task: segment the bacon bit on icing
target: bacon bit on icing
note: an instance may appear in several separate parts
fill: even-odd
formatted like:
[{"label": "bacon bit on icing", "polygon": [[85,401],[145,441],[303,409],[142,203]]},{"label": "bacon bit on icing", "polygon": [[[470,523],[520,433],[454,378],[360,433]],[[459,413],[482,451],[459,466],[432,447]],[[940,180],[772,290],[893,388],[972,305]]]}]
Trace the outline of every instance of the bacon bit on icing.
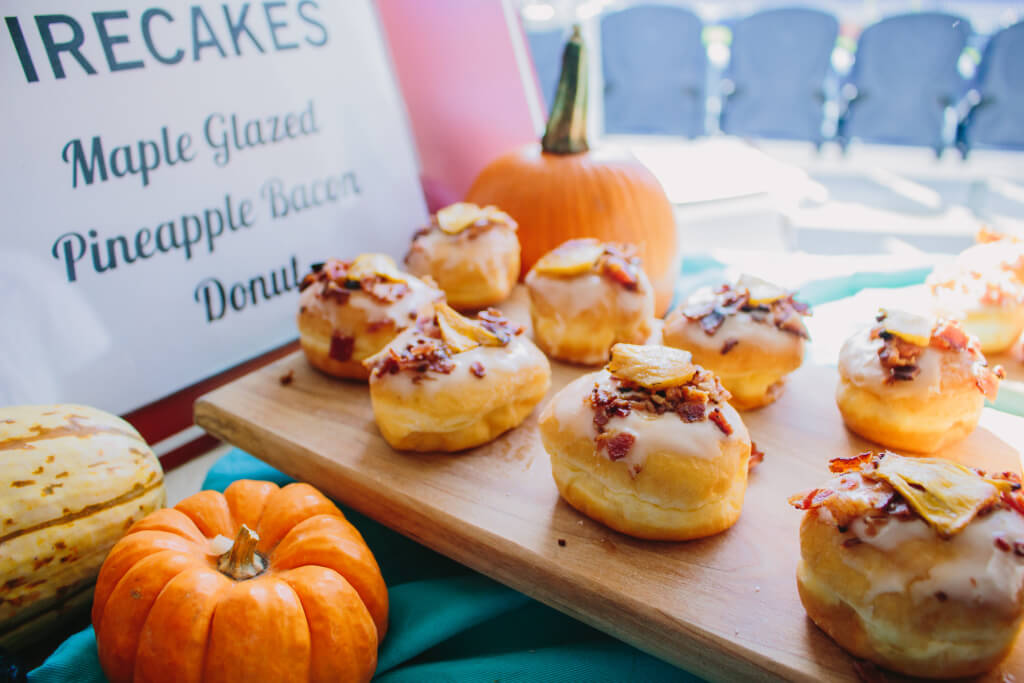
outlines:
[{"label": "bacon bit on icing", "polygon": [[721,348],[720,353],[723,355],[727,354],[734,348],[739,344],[739,340],[735,338],[726,339]]},{"label": "bacon bit on icing", "polygon": [[637,439],[630,433],[620,432],[622,433],[610,433],[600,434],[596,440],[597,448],[599,451],[603,448],[607,450],[608,456],[612,461],[616,461],[626,457]]},{"label": "bacon bit on icing", "polygon": [[[809,305],[795,300],[791,294],[767,303],[756,305],[750,305],[750,291],[745,287],[739,287],[726,283],[717,289],[713,300],[692,305],[681,310],[682,315],[692,321],[699,321],[704,332],[710,336],[714,335],[728,317],[739,312],[751,313],[751,318],[757,322],[775,325],[778,329],[806,339],[809,335],[800,317],[810,315]],[[723,354],[729,352],[723,347]]]},{"label": "bacon bit on icing", "polygon": [[[981,351],[979,340],[964,331],[959,322],[953,319],[948,320],[940,319],[933,328],[928,346],[940,351],[967,352],[975,362],[973,371],[977,388],[990,400],[994,400],[998,392],[999,382],[1005,378],[1005,372],[1000,365],[990,369]],[[886,331],[884,325],[880,324],[869,330],[871,339],[882,339],[884,343],[877,353],[883,367],[890,372],[885,382],[908,381],[913,379],[921,372],[917,362],[926,347],[916,345]],[[881,324],[886,318],[883,312],[876,319]]]},{"label": "bacon bit on icing", "polygon": [[391,282],[378,275],[365,277],[358,281],[348,279],[348,272],[353,262],[336,259],[330,259],[323,263],[313,264],[312,271],[305,276],[299,286],[300,292],[316,284],[320,284],[321,288],[317,295],[324,299],[332,299],[341,304],[346,303],[352,291],[361,290],[381,303],[394,303],[412,290],[405,282]]},{"label": "bacon bit on icing", "polygon": [[483,378],[486,374],[486,370],[482,363],[475,361],[470,366],[470,371],[475,377],[479,378]]},{"label": "bacon bit on icing", "polygon": [[756,466],[763,462],[765,456],[764,452],[759,449],[756,444],[752,440],[751,445],[751,451],[750,458],[748,462],[748,472],[752,471]]},{"label": "bacon bit on icing", "polygon": [[335,332],[331,337],[328,357],[340,362],[344,362],[351,359],[354,348],[354,338],[349,336],[341,335]]},{"label": "bacon bit on icing", "polygon": [[727,437],[733,433],[733,429],[724,416],[718,408],[714,408],[708,415],[709,418]]},{"label": "bacon bit on icing", "polygon": [[[848,457],[840,457],[829,460],[829,470],[834,473],[842,473],[862,470],[864,466],[874,462],[877,456],[871,451],[864,451],[857,455]],[[878,458],[885,457],[882,453]]]},{"label": "bacon bit on icing", "polygon": [[511,341],[512,337],[522,334],[524,330],[523,326],[516,324],[504,316],[498,309],[493,308],[489,308],[478,313],[476,321],[483,327],[497,337],[504,346]]},{"label": "bacon bit on icing", "polygon": [[835,491],[825,488],[816,488],[804,493],[796,494],[789,497],[788,502],[794,507],[798,509],[805,510],[815,509],[821,506],[824,501],[835,494]]}]

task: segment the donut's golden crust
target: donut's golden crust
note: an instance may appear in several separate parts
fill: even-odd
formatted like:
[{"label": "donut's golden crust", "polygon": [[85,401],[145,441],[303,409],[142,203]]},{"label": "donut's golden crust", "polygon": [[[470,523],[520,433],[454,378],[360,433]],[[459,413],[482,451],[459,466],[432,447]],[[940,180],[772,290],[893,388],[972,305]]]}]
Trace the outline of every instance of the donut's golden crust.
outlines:
[{"label": "donut's golden crust", "polygon": [[[750,446],[749,439],[723,439],[719,441],[719,452],[708,457],[687,456],[661,450],[649,454],[640,472],[634,478],[626,461],[613,461],[596,451],[592,435],[575,432],[571,425],[560,424],[550,404],[541,415],[539,429],[544,446],[550,457],[554,479],[561,495],[573,507],[613,529],[635,537],[654,540],[681,541],[704,537],[724,531],[734,524],[740,515],[746,488]],[[685,439],[686,424],[681,422],[680,439]]]},{"label": "donut's golden crust", "polygon": [[1024,305],[1007,305],[1002,307],[985,307],[966,312],[962,322],[963,328],[969,333],[977,337],[981,345],[981,351],[986,354],[991,353],[1000,353],[1009,349],[1024,329]]},{"label": "donut's golden crust", "polygon": [[[550,365],[541,352],[527,339],[518,338],[511,343],[530,345],[524,354],[524,361],[511,369],[484,361],[485,373],[483,378],[474,377],[466,368],[472,361],[465,353],[452,357],[456,367],[451,376],[439,375],[437,381],[446,381],[444,391],[435,391],[428,379],[419,384],[411,382],[410,371],[370,378],[370,396],[376,422],[383,437],[394,449],[416,451],[460,451],[484,444],[522,423],[547,392],[550,385]],[[504,349],[492,349],[497,354]]]},{"label": "donut's golden crust", "polygon": [[[481,236],[472,238],[468,231],[451,236],[435,230],[428,245],[424,240],[415,240],[406,261],[410,273],[419,276],[430,275],[445,293],[449,304],[459,310],[475,310],[493,306],[507,299],[519,277],[521,248],[515,231],[507,228],[493,227]],[[482,252],[473,249],[474,241],[487,239],[487,249]]]},{"label": "donut's golden crust", "polygon": [[326,318],[309,311],[300,312],[298,319],[298,327],[300,335],[300,345],[310,363],[323,372],[338,377],[365,381],[369,375],[368,371],[362,366],[361,361],[377,352],[393,339],[396,333],[395,324],[390,321],[377,325],[371,330],[364,310],[337,304],[337,319],[344,329],[340,333],[353,339],[353,350],[350,360],[340,361],[330,356],[331,339],[336,330]]},{"label": "donut's golden crust", "polygon": [[[526,280],[530,301],[530,312],[535,340],[540,348],[551,357],[564,361],[584,365],[598,365],[607,362],[611,347],[617,343],[644,344],[653,333],[654,294],[646,275],[640,273],[640,283],[636,292],[628,292],[619,285],[599,276],[585,281],[581,278],[577,280],[581,287],[586,287],[599,280],[607,295],[597,297],[598,304],[572,312],[566,309],[566,302],[558,297],[548,297],[544,283],[553,283],[557,286],[572,283],[573,278],[559,278],[531,272]],[[622,295],[642,297],[642,301],[633,309],[616,306],[614,302]],[[581,296],[591,297],[581,292]]]},{"label": "donut's golden crust", "polygon": [[970,364],[965,363],[958,352],[927,349],[927,353],[940,354],[939,372],[942,381],[938,391],[930,391],[923,384],[920,391],[894,394],[886,384],[856,384],[850,380],[841,356],[839,367],[840,380],[836,392],[836,402],[846,426],[860,436],[893,449],[927,454],[935,452],[965,438],[975,429],[984,406],[984,396],[979,389]]},{"label": "donut's golden crust", "polygon": [[[1010,651],[1024,615],[1020,609],[1000,614],[989,605],[973,605],[954,600],[940,601],[936,596],[916,601],[909,595],[911,582],[927,578],[931,570],[945,558],[950,544],[938,537],[911,540],[892,551],[884,552],[865,544],[843,548],[844,538],[833,524],[821,520],[814,509],[805,514],[800,529],[801,559],[797,572],[799,596],[810,618],[837,643],[852,654],[903,674],[933,678],[952,678],[974,675],[990,670]],[[882,575],[894,564],[914,573],[905,592],[884,592],[872,597],[869,592]],[[843,553],[859,553],[858,568],[843,560]]]},{"label": "donut's golden crust", "polygon": [[755,339],[735,337],[737,342],[723,355],[722,350],[730,335],[718,333],[711,335],[706,334],[698,321],[688,320],[677,309],[666,321],[663,331],[663,341],[665,345],[690,351],[694,362],[714,372],[732,396],[730,403],[740,410],[751,410],[768,405],[776,400],[783,392],[785,376],[799,368],[802,364],[805,347],[803,338],[762,323],[751,323],[766,328],[761,334],[771,334],[776,343],[770,345],[761,344]]}]

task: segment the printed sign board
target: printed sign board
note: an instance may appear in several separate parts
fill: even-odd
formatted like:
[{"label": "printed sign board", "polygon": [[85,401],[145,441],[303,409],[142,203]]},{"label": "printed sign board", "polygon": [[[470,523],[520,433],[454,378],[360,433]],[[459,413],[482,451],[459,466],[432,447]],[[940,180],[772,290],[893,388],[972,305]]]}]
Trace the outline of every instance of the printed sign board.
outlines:
[{"label": "printed sign board", "polygon": [[0,78],[4,102],[0,118],[6,136],[0,160],[0,308],[0,404],[60,401],[84,402],[122,414],[296,337],[297,284],[313,262],[375,249],[400,256],[412,232],[427,220],[411,140],[372,4],[367,0],[280,0],[261,2],[165,0],[157,6],[48,0],[30,3],[2,2]]}]

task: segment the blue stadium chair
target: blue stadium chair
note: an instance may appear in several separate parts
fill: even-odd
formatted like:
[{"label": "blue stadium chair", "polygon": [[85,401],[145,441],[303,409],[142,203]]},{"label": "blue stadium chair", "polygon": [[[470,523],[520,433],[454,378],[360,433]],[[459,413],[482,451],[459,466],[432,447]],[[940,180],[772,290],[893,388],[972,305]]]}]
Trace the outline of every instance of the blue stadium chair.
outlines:
[{"label": "blue stadium chair", "polygon": [[978,99],[977,104],[968,114],[958,132],[958,143],[965,156],[971,147],[985,147],[1020,150],[1024,149],[1024,22],[1020,22],[998,32],[991,38],[984,51],[976,77]]},{"label": "blue stadium chair", "polygon": [[538,77],[540,87],[546,111],[549,111],[556,92],[560,74],[562,54],[567,37],[566,32],[561,28],[538,31],[527,31],[527,37],[529,48]]},{"label": "blue stadium chair", "polygon": [[704,134],[707,63],[707,56],[702,40],[702,23],[694,13],[680,7],[661,5],[638,5],[603,16],[601,20],[601,45],[604,82],[604,130],[608,133],[647,134],[669,134],[694,137]]},{"label": "blue stadium chair", "polygon": [[838,21],[831,15],[814,9],[780,8],[756,13],[737,22],[733,28],[730,63],[723,75],[729,85],[724,95],[721,118],[721,130],[728,134],[750,137],[806,140],[821,144],[824,113],[824,83],[828,74],[838,31]]},{"label": "blue stadium chair", "polygon": [[859,38],[854,64],[844,91],[851,85],[856,91],[839,123],[839,138],[844,144],[855,138],[870,142],[932,147],[940,155],[945,145],[943,134],[946,108],[953,105],[963,93],[964,83],[956,67],[970,32],[970,24],[961,17],[938,13],[919,13],[889,17],[867,28]]}]

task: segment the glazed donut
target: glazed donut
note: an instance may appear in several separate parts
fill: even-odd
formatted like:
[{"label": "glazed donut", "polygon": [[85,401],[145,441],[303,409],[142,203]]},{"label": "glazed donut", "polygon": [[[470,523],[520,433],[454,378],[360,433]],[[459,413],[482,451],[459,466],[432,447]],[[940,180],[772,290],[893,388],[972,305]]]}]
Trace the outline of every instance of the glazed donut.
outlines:
[{"label": "glazed donut", "polygon": [[974,338],[964,332],[956,320],[944,321],[897,311],[879,313],[875,327],[862,330],[850,337],[841,348],[838,366],[840,379],[836,395],[837,405],[848,428],[863,437],[891,448],[921,453],[931,453],[966,437],[977,425],[986,397],[994,400],[999,382],[1004,376],[1002,368],[990,369]]},{"label": "glazed donut", "polygon": [[473,204],[457,203],[440,210],[432,217],[431,224],[415,234],[405,262],[410,272],[419,276],[431,276],[445,293],[449,304],[458,310],[475,310],[495,305],[505,300],[518,280],[520,269],[520,246],[516,232],[517,224],[510,216],[493,206],[479,207]]},{"label": "glazed donut", "polygon": [[530,300],[530,312],[536,342],[550,357],[587,366],[606,363],[612,345],[619,342],[642,344],[653,334],[654,292],[632,245],[611,244],[588,238],[567,241],[538,260],[525,278]]},{"label": "glazed donut", "polygon": [[965,329],[979,339],[982,353],[997,353],[1007,350],[1024,330],[1024,244],[1010,239],[1003,239],[973,246],[961,253],[947,267],[935,269],[926,282],[932,295],[936,313],[945,317],[955,317],[961,320]]},{"label": "glazed donut", "polygon": [[759,279],[744,275],[734,284],[725,284],[714,290],[701,289],[667,317],[663,330],[663,344],[692,352],[694,362],[714,372],[732,395],[731,403],[743,411],[768,405],[781,395],[785,376],[800,367],[803,361],[805,341],[809,336],[801,316],[810,314],[808,306],[794,300],[792,293]]},{"label": "glazed donut", "polygon": [[933,678],[953,678],[980,674],[994,667],[1010,650],[1024,616],[1024,504],[1019,477],[1010,473],[989,477],[947,460],[867,453],[829,463],[836,476],[821,487],[792,497],[790,503],[806,511],[800,529],[801,558],[797,572],[798,594],[811,620],[852,655],[906,675]]},{"label": "glazed donut", "polygon": [[640,538],[658,540],[686,540],[713,535],[730,527],[739,517],[746,488],[751,446],[748,432],[738,413],[727,403],[728,393],[713,374],[691,363],[690,353],[666,347],[617,344],[612,350],[610,363],[602,370],[582,376],[558,392],[544,410],[538,422],[542,441],[550,456],[553,475],[561,496],[577,510],[617,531]]},{"label": "glazed donut", "polygon": [[325,373],[338,377],[364,380],[370,375],[361,362],[380,350],[402,330],[410,326],[421,313],[431,311],[432,302],[443,299],[444,294],[430,284],[398,270],[393,260],[384,254],[362,254],[352,262],[331,259],[321,264],[315,264],[311,273],[307,274],[300,285],[300,304],[298,320],[301,347],[310,363]]},{"label": "glazed donut", "polygon": [[394,449],[418,451],[459,451],[486,443],[520,424],[547,393],[550,383],[550,367],[546,358],[530,340],[521,334],[522,328],[510,322],[494,309],[483,311],[473,320],[463,317],[442,302],[434,303],[434,312],[403,332],[381,351],[363,363],[370,369],[370,396],[375,419],[382,436]]}]

